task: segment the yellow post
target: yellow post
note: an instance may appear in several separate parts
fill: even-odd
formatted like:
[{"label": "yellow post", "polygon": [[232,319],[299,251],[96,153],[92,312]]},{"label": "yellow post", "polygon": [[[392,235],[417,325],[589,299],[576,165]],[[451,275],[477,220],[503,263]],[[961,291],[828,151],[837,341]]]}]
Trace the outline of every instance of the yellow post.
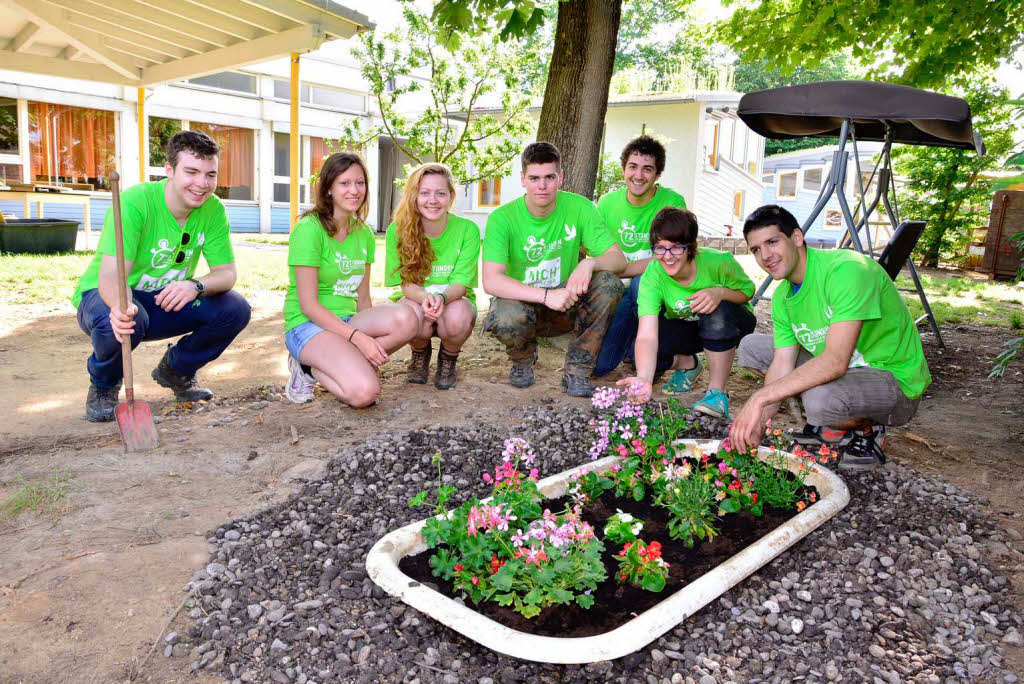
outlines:
[{"label": "yellow post", "polygon": [[300,148],[299,119],[300,97],[299,64],[299,53],[291,53],[290,95],[291,113],[290,138],[290,187],[289,191],[290,203],[290,229],[297,221],[299,210],[299,158]]},{"label": "yellow post", "polygon": [[147,180],[147,124],[145,114],[145,88],[140,87],[138,90],[138,103],[137,103],[139,151],[139,179],[142,183]]}]

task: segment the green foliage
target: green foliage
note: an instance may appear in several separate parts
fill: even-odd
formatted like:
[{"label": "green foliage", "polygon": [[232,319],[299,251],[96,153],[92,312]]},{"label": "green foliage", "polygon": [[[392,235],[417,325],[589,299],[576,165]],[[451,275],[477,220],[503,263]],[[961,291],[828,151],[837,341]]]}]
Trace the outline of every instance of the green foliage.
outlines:
[{"label": "green foliage", "polygon": [[539,3],[532,0],[439,0],[434,7],[432,18],[441,29],[440,35],[444,40],[458,44],[467,35],[487,34],[497,32],[498,39],[505,41],[515,38],[524,38],[533,34],[545,20],[544,3]]},{"label": "green foliage", "polygon": [[71,486],[73,477],[70,470],[54,468],[48,475],[38,481],[29,481],[20,474],[15,475],[13,479],[6,481],[0,481],[0,490],[9,488],[13,490],[0,500],[0,522],[9,522],[27,512],[41,513],[48,516],[57,516],[64,511],[63,498]]},{"label": "green foliage", "polygon": [[595,181],[594,197],[599,198],[605,194],[621,188],[625,186],[622,167],[618,158],[606,154],[602,154],[600,160],[597,177]]},{"label": "green foliage", "polygon": [[[1024,334],[1016,338],[1012,338],[1005,343],[1005,349],[997,356],[989,377],[1002,377],[1012,361],[1019,355],[1024,352]],[[1010,239],[1020,251],[1024,251],[1024,232],[1019,232],[1013,235]],[[1011,328],[1016,329],[1023,327],[1020,315],[1017,313],[1015,321],[1011,321]],[[1021,281],[1024,277],[1024,263],[1019,268],[1016,280]]]},{"label": "green foliage", "polygon": [[617,577],[620,582],[627,582],[652,592],[659,592],[664,589],[669,572],[669,565],[661,558],[661,544],[655,540],[647,544],[641,539],[634,542],[627,542],[619,554],[613,557],[619,564]]},{"label": "green foliage", "polygon": [[[352,52],[360,62],[362,74],[380,107],[382,124],[368,127],[358,117],[345,124],[340,144],[358,147],[384,134],[417,165],[431,160],[447,164],[460,184],[507,175],[531,126],[526,110],[529,100],[521,85],[520,71],[533,54],[528,50],[498,41],[495,35],[483,34],[464,41],[455,40],[437,20],[420,12],[412,1],[403,0],[404,25],[382,37],[371,33],[360,36],[361,45]],[[501,117],[476,111],[488,96],[500,95]],[[452,2],[439,16],[440,4],[433,16],[464,21]],[[420,112],[412,116],[402,113],[410,111]]]},{"label": "green foliage", "polygon": [[628,513],[624,513],[621,509],[617,509],[617,513],[610,516],[604,528],[604,538],[615,544],[624,544],[636,540],[644,526],[644,522]]},{"label": "green foliage", "polygon": [[656,495],[654,504],[668,509],[670,516],[668,527],[671,539],[681,539],[687,548],[692,548],[697,540],[712,540],[718,533],[717,519],[713,508],[716,492],[713,482],[703,473],[696,472],[676,480],[667,482]]},{"label": "green foliage", "polygon": [[901,146],[893,150],[894,169],[897,175],[906,179],[900,203],[903,217],[926,221],[927,226],[917,246],[916,252],[925,266],[937,266],[941,259],[957,259],[964,253],[974,228],[985,223],[985,216],[973,208],[977,206],[988,208],[991,195],[991,182],[981,177],[982,172],[997,168],[1013,144],[1011,128],[1007,125],[1009,110],[1007,92],[990,78],[970,84],[969,88],[951,93],[965,98],[971,107],[974,131],[981,135],[987,147],[987,154],[979,157],[973,151],[923,146]]},{"label": "green foliage", "polygon": [[980,0],[964,5],[952,6],[944,3],[903,0],[881,3],[864,3],[857,0],[766,0],[759,3],[740,6],[723,28],[723,39],[747,60],[765,59],[788,75],[801,65],[812,65],[842,50],[850,49],[855,60],[870,68],[868,75],[920,87],[941,87],[957,77],[985,67],[995,67],[1000,59],[1009,58],[1024,44],[1024,0]]}]

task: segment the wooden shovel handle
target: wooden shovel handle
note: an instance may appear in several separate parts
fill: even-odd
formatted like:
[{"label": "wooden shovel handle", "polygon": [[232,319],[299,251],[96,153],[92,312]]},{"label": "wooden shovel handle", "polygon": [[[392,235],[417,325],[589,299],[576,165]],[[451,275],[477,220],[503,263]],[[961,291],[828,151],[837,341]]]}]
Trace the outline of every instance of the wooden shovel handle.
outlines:
[{"label": "wooden shovel handle", "polygon": [[[119,184],[119,173],[111,172],[108,178],[111,188],[114,225],[119,305],[122,312],[126,311],[128,307],[128,296],[126,280],[126,268],[124,247]],[[133,369],[131,355],[131,336],[122,339],[122,361],[126,400],[131,404],[134,400],[133,383]]]}]

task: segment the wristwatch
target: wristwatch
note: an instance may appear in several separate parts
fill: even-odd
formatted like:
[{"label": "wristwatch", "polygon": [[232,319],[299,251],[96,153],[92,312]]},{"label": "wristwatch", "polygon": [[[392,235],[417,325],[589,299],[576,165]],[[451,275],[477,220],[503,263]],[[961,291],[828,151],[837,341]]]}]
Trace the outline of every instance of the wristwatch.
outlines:
[{"label": "wristwatch", "polygon": [[188,279],[195,285],[197,292],[197,296],[201,296],[205,293],[206,287],[204,283],[201,280],[192,278],[194,279]]}]

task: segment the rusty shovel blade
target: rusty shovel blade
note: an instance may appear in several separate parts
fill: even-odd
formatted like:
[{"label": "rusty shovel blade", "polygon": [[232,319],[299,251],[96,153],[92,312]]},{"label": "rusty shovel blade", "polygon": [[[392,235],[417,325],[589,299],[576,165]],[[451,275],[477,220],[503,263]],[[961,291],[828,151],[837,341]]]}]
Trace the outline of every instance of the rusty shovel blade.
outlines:
[{"label": "rusty shovel blade", "polygon": [[148,450],[157,446],[159,439],[150,408],[145,401],[137,400],[119,402],[115,410],[115,416],[125,450],[131,452]]}]

